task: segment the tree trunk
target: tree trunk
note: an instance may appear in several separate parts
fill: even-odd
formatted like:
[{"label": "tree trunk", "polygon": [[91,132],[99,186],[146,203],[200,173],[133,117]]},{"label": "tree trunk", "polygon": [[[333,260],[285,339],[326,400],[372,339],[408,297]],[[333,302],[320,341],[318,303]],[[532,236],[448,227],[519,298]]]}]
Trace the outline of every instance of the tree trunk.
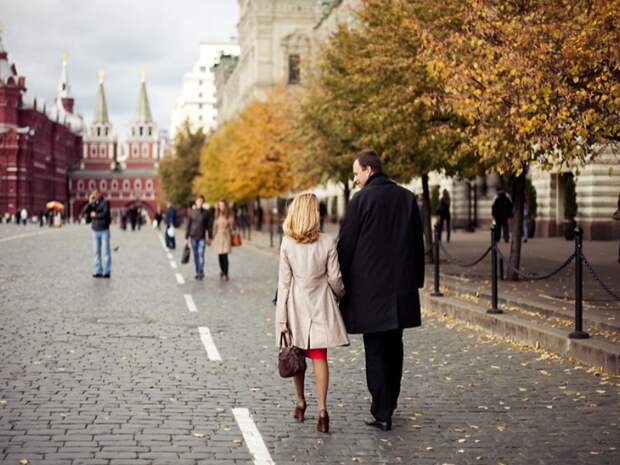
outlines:
[{"label": "tree trunk", "polygon": [[[433,244],[433,239],[431,223],[430,194],[428,179],[428,174],[426,173],[422,175],[422,181],[423,197],[422,207],[423,225],[425,241],[425,250],[430,250]],[[427,263],[433,263],[433,256],[429,254],[425,256]]]},{"label": "tree trunk", "polygon": [[345,204],[345,212],[347,208],[349,203],[351,190],[349,184],[348,180],[344,180],[346,181],[343,181],[343,192]]},{"label": "tree trunk", "polygon": [[[518,269],[520,265],[523,225],[523,218],[526,178],[527,170],[524,168],[520,175],[512,179],[513,183],[514,200],[513,207],[513,218],[511,230],[511,235],[510,262],[514,267]],[[508,267],[508,272],[507,276],[510,281],[519,281],[519,275]]]}]

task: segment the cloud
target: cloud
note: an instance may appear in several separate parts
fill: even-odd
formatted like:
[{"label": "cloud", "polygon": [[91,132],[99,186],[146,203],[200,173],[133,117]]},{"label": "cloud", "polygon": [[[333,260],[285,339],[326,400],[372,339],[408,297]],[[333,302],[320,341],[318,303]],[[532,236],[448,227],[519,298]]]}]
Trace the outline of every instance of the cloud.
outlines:
[{"label": "cloud", "polygon": [[137,101],[141,69],[146,69],[148,93],[153,116],[161,129],[168,129],[175,100],[180,92],[183,75],[190,70],[199,53],[199,43],[204,40],[226,41],[236,34],[238,9],[237,0],[90,0],[3,0],[0,22],[3,28],[2,38],[10,60],[16,64],[19,74],[25,76],[30,97],[44,98],[49,103],[54,100],[61,69],[62,53],[69,52],[69,78],[78,111],[82,113],[89,125],[92,118],[98,82],[97,73],[99,69],[105,69],[105,85],[110,117],[121,138],[127,135]]}]

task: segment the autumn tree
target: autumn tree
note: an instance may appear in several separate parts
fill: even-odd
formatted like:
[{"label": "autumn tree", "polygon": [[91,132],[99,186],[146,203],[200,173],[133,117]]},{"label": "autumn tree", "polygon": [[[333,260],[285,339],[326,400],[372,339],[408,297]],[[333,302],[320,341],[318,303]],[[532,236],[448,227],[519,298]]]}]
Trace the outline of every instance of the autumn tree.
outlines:
[{"label": "autumn tree", "polygon": [[290,160],[291,154],[296,151],[296,141],[291,135],[293,131],[290,94],[284,86],[278,86],[269,92],[265,100],[255,100],[248,104],[238,117],[227,123],[211,137],[201,156],[200,173],[194,184],[195,192],[204,194],[208,201],[213,202],[224,196],[234,201],[248,200],[259,197],[274,197],[288,194],[289,190],[294,184]]},{"label": "autumn tree", "polygon": [[189,206],[192,202],[192,183],[198,172],[201,151],[206,142],[207,138],[205,134],[201,128],[196,131],[192,131],[188,121],[186,121],[179,130],[174,140],[173,149],[171,155],[162,159],[159,168],[159,175],[162,187],[165,194],[165,198],[177,206],[182,207]]},{"label": "autumn tree", "polygon": [[467,122],[464,132],[465,138],[483,162],[492,166],[498,173],[511,176],[514,185],[515,209],[510,260],[515,267],[519,267],[526,169],[530,166],[549,169],[577,162],[586,162],[596,155],[596,145],[619,139],[620,132],[620,73],[620,57],[618,20],[620,9],[620,0],[449,0],[442,2],[427,0],[407,0],[400,2],[424,40],[424,58],[432,75],[446,82],[446,99]]}]

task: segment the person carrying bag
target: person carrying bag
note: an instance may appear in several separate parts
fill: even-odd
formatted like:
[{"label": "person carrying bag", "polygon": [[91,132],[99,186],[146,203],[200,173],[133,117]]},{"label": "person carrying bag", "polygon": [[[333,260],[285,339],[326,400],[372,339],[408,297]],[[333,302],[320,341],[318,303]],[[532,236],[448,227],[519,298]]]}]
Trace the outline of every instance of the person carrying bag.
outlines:
[{"label": "person carrying bag", "polygon": [[293,377],[297,398],[294,416],[298,421],[303,421],[307,405],[305,400],[304,389],[305,363],[298,362],[302,354],[313,361],[319,407],[317,431],[325,433],[329,432],[329,417],[326,404],[327,400],[328,380],[327,348],[350,345],[337,300],[345,295],[335,243],[330,236],[320,233],[319,202],[314,194],[301,194],[295,198],[291,204],[283,227],[285,235],[281,245],[275,322],[277,338],[276,343],[286,342],[279,355],[279,366],[282,374]]}]

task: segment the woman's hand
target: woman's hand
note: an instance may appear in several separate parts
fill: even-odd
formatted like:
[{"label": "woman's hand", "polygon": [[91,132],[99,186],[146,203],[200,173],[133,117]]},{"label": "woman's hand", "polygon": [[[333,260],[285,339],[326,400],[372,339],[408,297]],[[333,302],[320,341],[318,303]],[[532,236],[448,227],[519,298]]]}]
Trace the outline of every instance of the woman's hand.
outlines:
[{"label": "woman's hand", "polygon": [[282,333],[288,333],[288,324],[286,323],[280,323],[280,329]]}]

